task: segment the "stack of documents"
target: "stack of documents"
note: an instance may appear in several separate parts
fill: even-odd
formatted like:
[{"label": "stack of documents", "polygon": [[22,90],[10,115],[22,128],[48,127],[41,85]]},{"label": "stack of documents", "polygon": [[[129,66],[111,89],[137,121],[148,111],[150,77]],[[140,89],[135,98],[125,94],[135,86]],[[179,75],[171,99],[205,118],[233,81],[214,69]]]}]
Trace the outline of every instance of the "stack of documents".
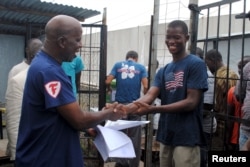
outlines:
[{"label": "stack of documents", "polygon": [[135,153],[133,145],[131,140],[127,135],[120,131],[119,130],[125,129],[137,126],[141,126],[141,125],[149,123],[149,121],[134,121],[118,120],[116,121],[107,121],[104,127],[100,125],[98,125],[96,129],[97,131],[97,135],[94,140],[94,143],[96,147],[101,155],[104,161],[105,161],[109,158],[107,157],[118,158],[133,158],[135,157]]}]

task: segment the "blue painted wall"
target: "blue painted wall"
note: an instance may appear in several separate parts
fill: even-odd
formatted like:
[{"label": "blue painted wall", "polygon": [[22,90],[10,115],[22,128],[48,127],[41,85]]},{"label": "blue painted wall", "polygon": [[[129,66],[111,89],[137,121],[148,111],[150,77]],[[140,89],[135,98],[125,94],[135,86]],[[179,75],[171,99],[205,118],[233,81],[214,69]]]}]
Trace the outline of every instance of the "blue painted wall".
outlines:
[{"label": "blue painted wall", "polygon": [[7,86],[7,82],[8,74],[11,68],[22,61],[25,55],[25,40],[24,36],[5,35],[1,34],[0,35],[0,103],[5,103],[5,94]]}]

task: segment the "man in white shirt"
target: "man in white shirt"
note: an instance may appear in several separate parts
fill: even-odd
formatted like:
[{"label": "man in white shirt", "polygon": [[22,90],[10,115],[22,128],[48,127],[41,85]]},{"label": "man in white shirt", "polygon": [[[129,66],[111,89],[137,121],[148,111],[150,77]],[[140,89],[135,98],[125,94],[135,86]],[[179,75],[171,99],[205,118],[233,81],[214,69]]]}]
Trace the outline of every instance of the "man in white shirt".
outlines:
[{"label": "man in white shirt", "polygon": [[42,46],[42,42],[38,39],[29,39],[26,49],[26,52],[27,58],[21,63],[13,67],[9,73],[8,84],[5,97],[6,99],[6,127],[8,139],[8,143],[6,151],[6,154],[9,155],[11,160],[15,160],[16,145],[17,139],[18,130],[22,104],[23,92],[26,79],[26,77],[29,65],[36,54],[41,48]]}]

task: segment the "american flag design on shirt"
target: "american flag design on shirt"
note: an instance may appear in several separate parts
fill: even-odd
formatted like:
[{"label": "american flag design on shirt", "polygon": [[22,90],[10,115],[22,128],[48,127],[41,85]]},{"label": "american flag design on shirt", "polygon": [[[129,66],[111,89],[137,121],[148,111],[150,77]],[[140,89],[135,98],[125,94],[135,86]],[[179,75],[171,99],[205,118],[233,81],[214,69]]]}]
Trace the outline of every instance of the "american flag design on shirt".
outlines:
[{"label": "american flag design on shirt", "polygon": [[174,73],[172,72],[168,74],[167,75],[165,79],[166,79],[165,86],[166,90],[176,90],[176,88],[181,87],[183,87],[183,81],[184,73],[183,71],[179,71]]}]

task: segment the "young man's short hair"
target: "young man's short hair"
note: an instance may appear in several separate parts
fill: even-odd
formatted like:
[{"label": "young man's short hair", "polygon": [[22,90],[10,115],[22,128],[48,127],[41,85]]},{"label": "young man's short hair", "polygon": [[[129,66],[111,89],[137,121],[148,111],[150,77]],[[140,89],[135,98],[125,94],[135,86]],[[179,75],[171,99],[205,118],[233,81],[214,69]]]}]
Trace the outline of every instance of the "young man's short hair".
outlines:
[{"label": "young man's short hair", "polygon": [[126,60],[130,58],[134,59],[138,59],[138,53],[134,51],[130,50],[132,51],[128,51],[126,55]]},{"label": "young man's short hair", "polygon": [[173,21],[168,24],[168,28],[174,28],[181,27],[184,34],[187,35],[188,35],[188,29],[187,25],[184,21],[180,20],[175,20]]},{"label": "young man's short hair", "polygon": [[222,57],[221,53],[217,50],[216,49],[212,49],[210,50],[206,53],[205,59],[207,60],[216,61],[222,61]]}]

